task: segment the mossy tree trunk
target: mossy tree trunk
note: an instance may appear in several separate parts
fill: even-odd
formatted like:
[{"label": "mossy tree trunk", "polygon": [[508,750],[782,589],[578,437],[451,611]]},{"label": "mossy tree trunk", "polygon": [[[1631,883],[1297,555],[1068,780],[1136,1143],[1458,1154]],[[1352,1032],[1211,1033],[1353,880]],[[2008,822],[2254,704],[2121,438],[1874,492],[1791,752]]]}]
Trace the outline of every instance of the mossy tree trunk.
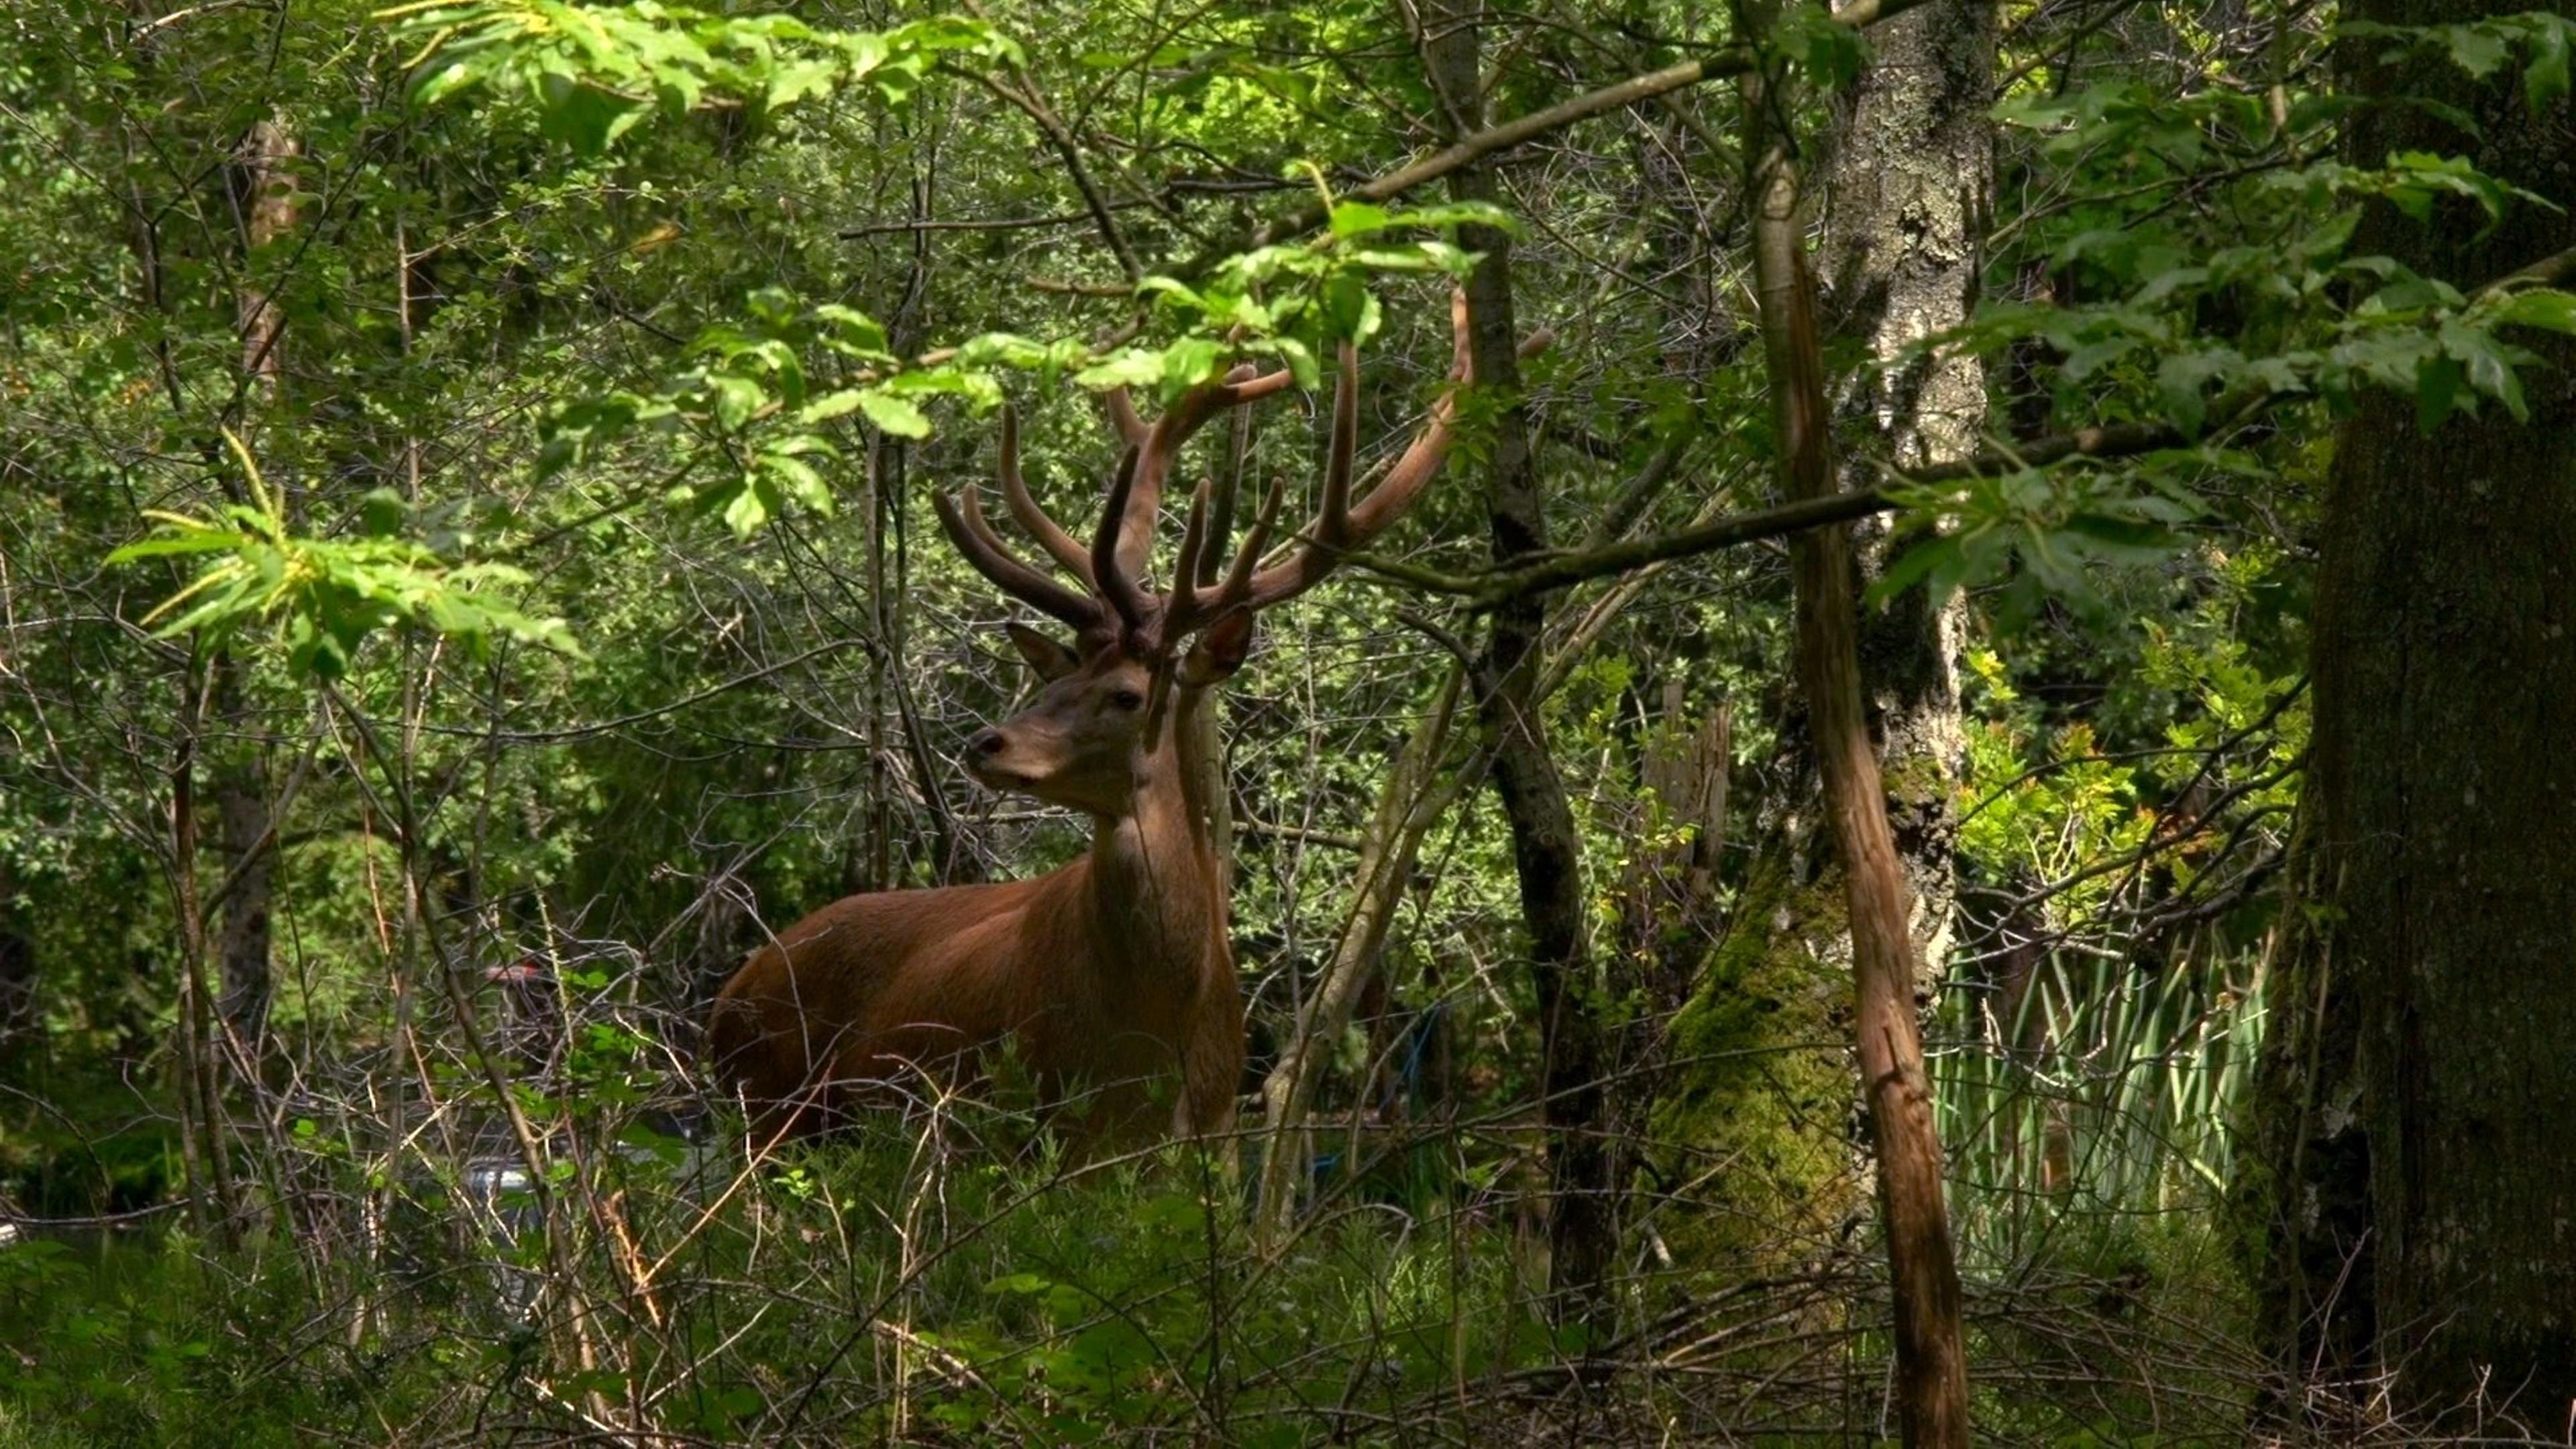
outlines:
[{"label": "mossy tree trunk", "polygon": [[[1818,787],[1810,760],[1743,893],[1727,934],[1672,1032],[1673,1089],[1657,1115],[1658,1137],[1690,1144],[1698,1161],[1742,1160],[1751,1173],[1702,1186],[1716,1209],[1692,1234],[1773,1256],[1809,1243],[1866,1210],[1867,1179],[1854,1170],[1848,1111],[1848,1063],[1830,1043],[1850,1041],[1850,949],[1843,872],[1813,798]],[[1890,365],[1908,344],[1964,320],[1975,296],[1992,169],[1990,104],[1995,35],[1991,8],[1939,0],[1871,30],[1873,63],[1845,98],[1823,170],[1823,268],[1832,281],[1829,324]],[[1860,663],[1871,731],[1879,744],[1888,816],[1913,905],[1910,923],[1925,990],[1936,983],[1951,940],[1960,708],[1955,670],[1961,604],[1934,607],[1919,589],[1860,615]],[[1873,458],[1911,465],[1972,454],[1987,406],[1982,372],[1973,359],[1938,358],[1851,376],[1834,394],[1839,488],[1874,486]],[[1890,551],[1883,523],[1854,529],[1855,577],[1873,578]]]}]

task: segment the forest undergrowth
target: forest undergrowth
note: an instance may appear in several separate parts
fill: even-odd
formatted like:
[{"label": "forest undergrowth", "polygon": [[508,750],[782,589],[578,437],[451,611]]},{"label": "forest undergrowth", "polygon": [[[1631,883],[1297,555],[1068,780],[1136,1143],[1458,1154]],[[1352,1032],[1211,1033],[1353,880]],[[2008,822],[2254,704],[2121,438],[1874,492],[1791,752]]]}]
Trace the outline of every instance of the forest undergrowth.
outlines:
[{"label": "forest undergrowth", "polygon": [[[1666,1239],[1719,1207],[1692,1187],[1730,1165],[1666,1159],[1641,1175],[1612,1304],[1589,1321],[1548,1296],[1536,1136],[1521,1113],[1425,1118],[1365,1109],[1324,1130],[1308,1207],[1288,1241],[1262,1251],[1247,1224],[1245,1133],[1212,1152],[1178,1145],[1076,1162],[1009,1093],[895,1108],[826,1143],[749,1153],[738,1115],[706,1100],[664,1021],[597,962],[564,965],[552,995],[496,986],[485,1004],[530,1069],[513,1086],[541,1149],[534,1179],[463,1056],[425,1032],[410,1079],[357,1061],[298,1079],[237,1124],[242,1207],[225,1223],[168,1200],[125,1213],[139,1142],[177,1150],[139,1096],[130,1132],[56,1155],[39,1215],[0,1256],[0,1444],[283,1442],[305,1436],[401,1442],[1460,1443],[1868,1442],[1887,1435],[1885,1290],[1865,1212],[1816,1233],[1789,1223],[1732,1225],[1733,1254],[1676,1265]],[[1990,1017],[1957,1008],[1936,1056],[1979,1371],[1980,1418],[1992,1443],[2240,1443],[2272,1383],[2271,1360],[2251,1332],[2241,1255],[2214,1226],[2231,1166],[2230,1120],[2261,1018],[2233,962],[2172,974],[2159,994],[2053,981],[2021,1003],[2032,1051],[1998,1050]],[[10,1122],[43,1130],[21,1096]]]}]

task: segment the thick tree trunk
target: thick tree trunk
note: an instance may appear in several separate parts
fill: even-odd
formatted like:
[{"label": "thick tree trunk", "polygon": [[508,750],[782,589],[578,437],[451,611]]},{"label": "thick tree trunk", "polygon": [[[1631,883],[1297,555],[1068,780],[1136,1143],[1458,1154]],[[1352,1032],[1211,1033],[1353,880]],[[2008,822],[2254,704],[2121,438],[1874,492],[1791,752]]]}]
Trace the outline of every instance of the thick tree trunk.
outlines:
[{"label": "thick tree trunk", "polygon": [[[1975,357],[1948,354],[1894,367],[1903,348],[1966,320],[1977,292],[1993,165],[1990,106],[1996,36],[1992,5],[1939,0],[1871,30],[1872,63],[1855,84],[1825,178],[1823,268],[1832,282],[1831,326],[1838,334],[1863,338],[1879,368],[1856,373],[1833,399],[1842,454],[1837,487],[1849,491],[1882,481],[1863,454],[1908,467],[1965,458],[1976,452],[1987,404],[1983,369]],[[1912,930],[1927,989],[1946,967],[1955,897],[1956,781],[1964,750],[1955,664],[1964,617],[1964,594],[1937,605],[1915,588],[1860,616],[1860,663],[1896,841],[1913,902]],[[1873,579],[1889,559],[1889,521],[1881,516],[1854,526],[1860,576]]]},{"label": "thick tree trunk", "polygon": [[[1494,613],[1483,670],[1494,685],[1479,701],[1496,790],[1507,817],[1542,1022],[1544,1117],[1549,1136],[1551,1282],[1566,1317],[1599,1322],[1615,1236],[1611,1157],[1604,1136],[1603,1039],[1593,1008],[1579,843],[1565,789],[1555,769],[1538,704],[1546,605],[1533,594],[1505,604]],[[1492,557],[1499,568],[1548,548],[1547,531],[1520,383],[1509,236],[1468,227],[1461,241],[1484,256],[1466,286],[1472,321],[1471,360],[1476,386],[1501,399],[1485,460]],[[1483,115],[1478,26],[1482,0],[1457,0],[1425,10],[1426,67],[1454,135],[1481,128]],[[1488,169],[1473,165],[1452,174],[1452,192],[1463,199],[1492,200],[1498,192]]]},{"label": "thick tree trunk", "polygon": [[[2576,1161],[2565,1140],[2576,1102],[2565,1023],[2576,1014],[2576,974],[2566,963],[2576,897],[2576,350],[2523,337],[2550,365],[2524,370],[2532,420],[2518,425],[2498,406],[2421,433],[2411,399],[2374,393],[2340,432],[2328,483],[2314,624],[2315,729],[2304,835],[2310,927],[2279,987],[2260,1103],[2275,1178],[2272,1322],[2299,1326],[2292,1367],[2350,1377],[2393,1368],[2399,1406],[2436,1413],[2482,1394],[2550,1438],[2564,1433],[2576,1398]],[[2380,42],[2359,42],[2346,55],[2361,94],[2422,96],[2441,105],[2382,105],[2357,112],[2347,149],[2356,165],[2414,148],[2469,156],[2488,174],[2563,199],[2576,158],[2576,117],[2564,97],[2533,118],[2510,69],[2474,82],[2441,57],[2383,67]],[[2576,246],[2576,221],[2523,204],[2492,231],[2475,207],[2445,203],[2429,227],[2374,205],[2353,244],[2466,286]],[[2462,6],[2422,0],[2354,0],[2345,17],[2407,26],[2525,10],[2520,0]],[[2442,119],[2460,113],[2481,124],[2474,137]]]},{"label": "thick tree trunk", "polygon": [[[1846,529],[1832,526],[1793,539],[1798,673],[1835,840],[1843,865],[1856,991],[1857,1041],[1894,1297],[1898,1411],[1907,1446],[1965,1446],[1970,1442],[1960,1292],[1943,1202],[1942,1160],[1913,994],[1915,963],[1905,884],[1884,802],[1882,779],[1862,702],[1850,543]],[[1799,184],[1789,138],[1771,125],[1776,79],[1750,75],[1741,82],[1753,220],[1755,273],[1785,495],[1793,499],[1823,496],[1835,486],[1812,283],[1799,224]],[[1772,12],[1759,4],[1745,7],[1750,29],[1767,27]]]}]

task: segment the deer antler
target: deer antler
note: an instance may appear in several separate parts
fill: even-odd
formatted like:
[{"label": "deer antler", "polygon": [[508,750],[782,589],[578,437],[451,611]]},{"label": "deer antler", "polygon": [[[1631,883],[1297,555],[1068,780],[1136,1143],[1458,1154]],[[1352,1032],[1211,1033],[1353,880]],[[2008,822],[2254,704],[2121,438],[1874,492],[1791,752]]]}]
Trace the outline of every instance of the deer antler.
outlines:
[{"label": "deer antler", "polygon": [[[1255,572],[1232,602],[1263,610],[1313,588],[1350,553],[1365,547],[1408,511],[1435,477],[1455,439],[1456,386],[1444,391],[1433,405],[1424,427],[1363,498],[1352,503],[1352,467],[1357,435],[1357,349],[1346,343],[1341,351],[1327,470],[1318,513],[1298,535],[1298,543],[1282,558]],[[1452,296],[1453,344],[1452,384],[1472,385],[1470,317],[1463,291]],[[1545,349],[1552,335],[1543,328],[1522,341],[1517,350],[1524,359]]]},{"label": "deer antler", "polygon": [[[1203,478],[1194,491],[1169,590],[1151,591],[1142,583],[1166,479],[1184,444],[1213,417],[1288,389],[1293,374],[1238,366],[1221,381],[1191,389],[1150,425],[1138,416],[1124,388],[1106,394],[1104,410],[1125,448],[1088,549],[1036,505],[1020,473],[1016,414],[1004,407],[999,480],[1013,519],[1086,593],[1078,593],[1016,557],[986,523],[971,484],[953,502],[942,494],[934,498],[943,526],[971,564],[996,586],[1096,639],[1113,629],[1142,655],[1166,656],[1191,634],[1238,608],[1263,609],[1311,589],[1350,552],[1364,547],[1409,510],[1436,475],[1455,437],[1455,388],[1436,400],[1421,431],[1358,502],[1353,501],[1359,418],[1357,349],[1346,342],[1339,351],[1334,407],[1318,511],[1279,559],[1265,560],[1285,494],[1285,478],[1274,478],[1261,508],[1220,580],[1198,584],[1213,538],[1211,520],[1215,487]],[[1471,382],[1469,315],[1463,293],[1453,293],[1453,384]],[[1543,331],[1520,344],[1525,357],[1547,345]]]}]

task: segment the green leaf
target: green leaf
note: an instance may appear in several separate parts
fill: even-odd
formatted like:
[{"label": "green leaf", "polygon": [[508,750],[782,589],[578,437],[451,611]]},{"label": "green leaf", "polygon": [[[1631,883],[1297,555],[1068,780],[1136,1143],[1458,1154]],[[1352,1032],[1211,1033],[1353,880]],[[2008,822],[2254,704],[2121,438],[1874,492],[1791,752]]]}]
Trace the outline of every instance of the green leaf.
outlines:
[{"label": "green leaf", "polygon": [[2576,20],[2544,11],[2537,14],[2537,24],[2530,38],[2531,53],[2524,74],[2524,87],[2527,106],[2536,114],[2545,110],[2553,101],[2569,93],[2571,40],[2576,37]]},{"label": "green leaf", "polygon": [[766,451],[761,456],[761,465],[775,479],[786,496],[818,513],[828,515],[833,512],[834,500],[828,485],[819,472],[801,458],[781,451]]},{"label": "green leaf", "polygon": [[845,389],[823,395],[810,401],[794,416],[799,423],[817,423],[839,418],[859,409],[864,401],[863,393],[856,389]]},{"label": "green leaf", "polygon": [[773,514],[765,488],[756,480],[747,480],[746,485],[738,488],[724,506],[721,516],[726,525],[739,537],[747,537],[761,528]]},{"label": "green leaf", "polygon": [[1106,390],[1119,387],[1137,387],[1152,384],[1161,376],[1164,364],[1162,352],[1130,347],[1111,354],[1076,373],[1073,380],[1079,385],[1097,390]]},{"label": "green leaf", "polygon": [[1335,238],[1345,238],[1368,234],[1383,230],[1393,223],[1390,213],[1382,207],[1360,202],[1342,202],[1333,206],[1330,213],[1330,229]]},{"label": "green leaf", "polygon": [[2576,334],[2576,294],[2555,290],[2538,289],[2513,293],[2491,314],[2497,325],[2520,325],[2566,334]]},{"label": "green leaf", "polygon": [[860,393],[858,405],[870,422],[881,431],[894,436],[918,439],[929,435],[931,428],[929,417],[911,402],[876,389]]},{"label": "green leaf", "polygon": [[2430,434],[2444,422],[2457,405],[2465,373],[2457,359],[2437,354],[2424,357],[2418,365],[2416,380],[2417,420],[2420,431]]},{"label": "green leaf", "polygon": [[206,530],[147,538],[121,546],[107,556],[106,563],[116,565],[154,557],[229,551],[248,541],[241,535],[227,531]]},{"label": "green leaf", "polygon": [[1321,299],[1327,337],[1332,340],[1363,341],[1376,330],[1378,319],[1375,297],[1359,276],[1344,271],[1327,280]]},{"label": "green leaf", "polygon": [[1857,76],[1867,56],[1859,31],[1834,20],[1822,4],[1803,4],[1784,14],[1771,37],[1771,43],[1782,53],[1796,61],[1817,85],[1831,90],[1846,86]]},{"label": "green leaf", "polygon": [[1482,226],[1503,232],[1517,240],[1528,235],[1527,226],[1513,213],[1495,204],[1478,201],[1457,201],[1407,209],[1394,213],[1389,219],[1390,226],[1414,228],[1442,228],[1456,226]]},{"label": "green leaf", "polygon": [[2452,62],[2472,78],[2483,78],[2503,65],[2509,55],[2503,37],[2485,26],[2458,25],[2444,28],[2445,37]]},{"label": "green leaf", "polygon": [[[1863,601],[1872,606],[1882,605],[1929,576],[1946,562],[1954,560],[1959,548],[1958,540],[1952,536],[1933,534],[1921,538],[1897,555],[1868,586]],[[1946,601],[1946,594],[1934,600],[1936,604]]]},{"label": "green leaf", "polygon": [[1153,275],[1143,279],[1136,284],[1135,291],[1139,297],[1162,297],[1194,311],[1205,312],[1212,310],[1207,300],[1201,293],[1176,279],[1167,276]]},{"label": "green leaf", "polygon": [[729,430],[739,430],[768,400],[767,391],[754,379],[730,373],[718,373],[707,379],[713,395],[714,415],[721,426]]},{"label": "green leaf", "polygon": [[2242,368],[2242,359],[2230,348],[2211,348],[2167,356],[2159,366],[2157,377],[2159,395],[2169,418],[2187,435],[2196,435],[2206,420],[2207,406],[2204,393],[2209,382],[2231,376]]},{"label": "green leaf", "polygon": [[2443,320],[2438,334],[2444,353],[2462,362],[2468,382],[2480,392],[2501,400],[2517,422],[2529,421],[2529,406],[2515,369],[2517,365],[2538,360],[2531,354],[2499,341],[2492,333],[2452,318]]},{"label": "green leaf", "polygon": [[435,105],[445,98],[477,82],[482,77],[477,69],[462,59],[452,59],[443,63],[423,67],[415,76],[409,87],[409,100],[413,105],[424,108]]},{"label": "green leaf", "polygon": [[1162,355],[1161,382],[1164,395],[1167,399],[1210,379],[1222,361],[1223,349],[1219,343],[1208,338],[1187,337],[1173,343]]},{"label": "green leaf", "polygon": [[764,108],[774,111],[783,109],[801,100],[828,94],[839,82],[842,67],[824,60],[810,59],[785,64],[771,74],[763,98]]},{"label": "green leaf", "polygon": [[2084,550],[2109,562],[2137,564],[2159,562],[2173,552],[2179,543],[2170,531],[2149,521],[2106,513],[2086,512],[2069,517],[2065,531],[2083,541]]}]

